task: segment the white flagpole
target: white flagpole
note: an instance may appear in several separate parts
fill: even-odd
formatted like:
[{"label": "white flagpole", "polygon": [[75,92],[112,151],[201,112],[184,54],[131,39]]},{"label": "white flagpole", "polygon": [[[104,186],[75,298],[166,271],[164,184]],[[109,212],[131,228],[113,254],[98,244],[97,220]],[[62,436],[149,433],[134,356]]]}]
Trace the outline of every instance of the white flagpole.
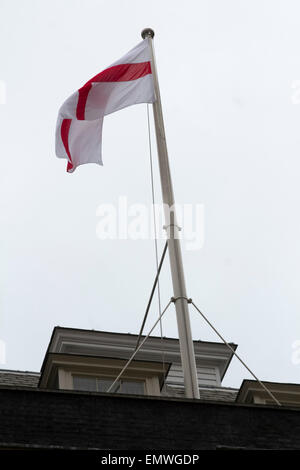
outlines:
[{"label": "white flagpole", "polygon": [[191,330],[188,305],[179,236],[178,235],[179,229],[176,218],[174,197],[168,156],[163,118],[159,86],[153,44],[154,31],[149,28],[142,30],[142,36],[144,40],[148,39],[151,50],[152,60],[152,71],[156,96],[156,100],[153,104],[153,109],[155,125],[158,154],[163,200],[165,208],[165,215],[167,235],[174,296],[176,311],[181,357],[184,377],[185,389],[185,394],[187,398],[199,398],[199,392],[195,359]]}]

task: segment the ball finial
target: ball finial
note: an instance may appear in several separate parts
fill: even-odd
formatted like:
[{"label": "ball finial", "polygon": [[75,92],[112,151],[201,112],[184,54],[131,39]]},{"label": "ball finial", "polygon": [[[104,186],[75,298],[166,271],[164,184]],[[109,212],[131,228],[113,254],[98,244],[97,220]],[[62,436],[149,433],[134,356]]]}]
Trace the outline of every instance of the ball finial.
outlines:
[{"label": "ball finial", "polygon": [[147,28],[143,29],[143,30],[141,34],[142,38],[145,39],[146,37],[150,37],[153,38],[154,36],[154,31],[150,28]]}]

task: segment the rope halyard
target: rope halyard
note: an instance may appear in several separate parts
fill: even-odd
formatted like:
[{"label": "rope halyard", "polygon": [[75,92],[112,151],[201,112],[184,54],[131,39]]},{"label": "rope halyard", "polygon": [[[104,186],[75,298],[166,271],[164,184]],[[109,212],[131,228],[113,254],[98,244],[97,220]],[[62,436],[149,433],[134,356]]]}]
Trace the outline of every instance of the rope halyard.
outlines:
[{"label": "rope halyard", "polygon": [[[155,252],[156,267],[157,275],[157,284],[158,306],[158,311],[161,316],[161,302],[160,287],[159,274],[161,267],[159,264],[158,257],[157,229],[156,217],[155,208],[155,199],[154,178],[153,165],[152,150],[151,137],[150,120],[149,109],[149,105],[147,102],[147,116],[148,138],[149,149],[150,171],[151,181],[152,203],[153,218],[154,230]],[[163,329],[162,320],[160,320],[160,328],[161,344],[162,356],[163,370],[165,370],[165,357],[163,339]]]}]

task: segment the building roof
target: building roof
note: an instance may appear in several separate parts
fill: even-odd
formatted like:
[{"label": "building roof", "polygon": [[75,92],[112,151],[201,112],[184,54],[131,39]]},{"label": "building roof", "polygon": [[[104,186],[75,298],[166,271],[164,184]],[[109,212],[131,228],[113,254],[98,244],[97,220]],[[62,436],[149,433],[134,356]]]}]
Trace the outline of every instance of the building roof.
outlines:
[{"label": "building roof", "polygon": [[[70,328],[56,326],[53,331],[41,370],[42,375],[46,365],[48,353],[55,353],[74,354],[107,357],[115,357],[121,359],[129,359],[135,349],[138,335],[134,334]],[[217,377],[211,381],[211,385],[219,385],[223,378],[231,361],[233,354],[226,345],[220,342],[202,341],[193,341],[197,367],[208,367],[217,369]],[[136,355],[136,359],[161,362],[163,356],[165,361],[173,364],[172,370],[177,365],[181,364],[181,358],[178,338],[173,338],[163,337],[163,342],[159,336],[150,336]],[[200,385],[208,385],[207,381],[208,375],[203,371],[204,376],[200,380]],[[234,351],[237,347],[236,343],[229,343]]]},{"label": "building roof", "polygon": [[[90,334],[91,333],[98,334],[113,335],[122,337],[123,336],[127,336],[135,338],[138,338],[139,334],[120,332],[114,332],[102,330],[88,329],[69,327],[64,327],[57,325],[53,329],[48,348],[50,348],[54,339],[55,334],[58,330],[69,332],[69,331],[86,333]],[[223,342],[215,341],[205,341],[200,339],[198,340],[193,340],[193,344],[206,344],[219,346],[220,345],[224,346]],[[163,340],[176,342],[176,343],[180,342],[178,338],[163,336]],[[155,340],[161,340],[161,336],[152,335],[148,337]],[[233,349],[237,348],[237,344],[232,342],[228,342],[233,348]],[[140,341],[145,338],[145,335],[142,335]]]},{"label": "building roof", "polygon": [[0,385],[16,386],[25,387],[37,387],[38,385],[40,374],[37,372],[22,371],[10,370],[0,369]]},{"label": "building roof", "polygon": [[[55,327],[50,340],[40,373],[24,371],[0,370],[0,385],[14,387],[27,387],[57,389],[58,366],[53,368],[53,361],[59,365],[68,364],[70,369],[70,361],[75,363],[79,362],[91,368],[98,365],[100,358],[102,367],[109,361],[114,361],[114,366],[121,361],[126,362],[131,356],[135,348],[138,335],[130,334],[60,327]],[[184,384],[179,345],[179,339],[163,337],[163,345],[160,337],[150,336],[136,356],[134,362],[136,368],[142,364],[149,369],[158,369],[162,375],[162,380],[160,380],[161,396],[177,398],[184,398]],[[204,341],[194,341],[196,363],[201,400],[206,401],[235,402],[237,390],[233,388],[221,387],[221,381],[232,358],[232,353],[223,343]],[[231,346],[235,349],[236,345],[231,342]]]},{"label": "building roof", "polygon": [[[236,400],[237,403],[271,404],[275,401],[270,396],[262,387],[259,382],[253,380],[245,379],[242,384],[237,395]],[[271,392],[280,403],[285,406],[300,406],[300,384],[270,382],[264,381],[263,383],[267,389]]]},{"label": "building roof", "polygon": [[[199,387],[200,399],[202,401],[224,402],[231,403],[235,402],[238,393],[238,389],[227,387],[208,387],[203,386]],[[184,388],[174,387],[167,385],[166,388],[166,396],[178,398],[185,398]]]},{"label": "building roof", "polygon": [[[40,377],[40,373],[36,372],[7,370],[1,369],[0,372],[0,386],[23,387],[30,387],[37,388]],[[207,401],[235,402],[238,390],[234,388],[224,387],[204,387],[200,387],[200,400]],[[184,388],[180,387],[170,386],[168,385],[163,396],[167,396],[175,398],[185,398],[184,393]]]}]

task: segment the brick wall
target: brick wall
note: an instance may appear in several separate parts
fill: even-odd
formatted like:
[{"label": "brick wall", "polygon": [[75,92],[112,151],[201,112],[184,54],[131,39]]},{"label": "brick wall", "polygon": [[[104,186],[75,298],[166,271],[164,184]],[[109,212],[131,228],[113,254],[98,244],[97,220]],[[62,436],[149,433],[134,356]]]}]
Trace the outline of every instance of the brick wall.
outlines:
[{"label": "brick wall", "polygon": [[300,410],[287,408],[279,409],[270,407],[198,402],[191,400],[169,399],[123,396],[75,392],[49,391],[19,388],[0,387],[0,444],[16,445],[53,446],[127,450],[134,449],[196,449],[215,449],[219,446],[270,449],[300,449]]}]

